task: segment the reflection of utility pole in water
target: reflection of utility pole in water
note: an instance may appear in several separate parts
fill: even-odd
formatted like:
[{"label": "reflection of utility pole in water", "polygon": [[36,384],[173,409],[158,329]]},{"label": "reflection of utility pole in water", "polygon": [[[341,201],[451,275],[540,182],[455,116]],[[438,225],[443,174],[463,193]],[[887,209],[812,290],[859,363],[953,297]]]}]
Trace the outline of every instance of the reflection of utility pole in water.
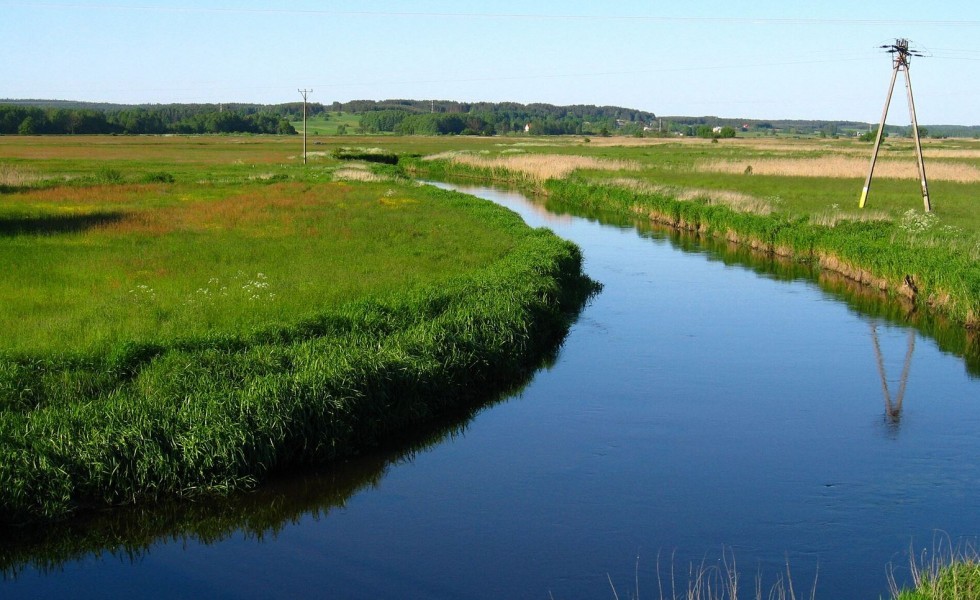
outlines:
[{"label": "reflection of utility pole in water", "polygon": [[901,376],[899,388],[894,400],[891,396],[886,375],[882,353],[877,332],[877,324],[871,323],[871,333],[886,407],[885,418],[887,424],[896,429],[900,425],[902,406],[915,345],[915,333],[914,329],[909,329],[907,352]]}]

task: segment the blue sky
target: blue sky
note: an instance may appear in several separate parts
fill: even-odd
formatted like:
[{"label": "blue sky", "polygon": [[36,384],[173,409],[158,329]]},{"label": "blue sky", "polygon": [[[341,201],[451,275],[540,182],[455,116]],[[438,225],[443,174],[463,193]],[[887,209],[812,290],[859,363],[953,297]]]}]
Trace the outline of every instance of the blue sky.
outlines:
[{"label": "blue sky", "polygon": [[[980,124],[980,7],[975,0],[924,2],[868,0],[797,3],[770,0],[661,2],[630,0],[615,2],[497,0],[493,2],[404,1],[140,0],[40,2],[0,0],[0,98],[51,98],[130,103],[203,102],[286,102],[300,100],[297,88],[312,88],[311,101],[395,98],[504,101],[620,105],[671,115],[878,121],[891,72],[890,58],[877,47],[904,36],[931,56],[913,60],[911,73],[920,124]],[[902,85],[889,115],[889,123],[908,123],[908,112]]]}]

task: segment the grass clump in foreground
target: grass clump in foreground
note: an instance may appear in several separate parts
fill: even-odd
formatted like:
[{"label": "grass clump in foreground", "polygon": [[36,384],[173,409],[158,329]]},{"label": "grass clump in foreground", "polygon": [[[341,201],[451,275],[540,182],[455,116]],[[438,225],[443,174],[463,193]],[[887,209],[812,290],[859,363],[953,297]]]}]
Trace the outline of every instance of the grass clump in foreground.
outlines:
[{"label": "grass clump in foreground", "polygon": [[[126,195],[106,222],[50,228],[37,204],[4,197],[5,224],[25,218],[42,224],[32,230],[9,226],[0,241],[20,280],[50,268],[54,287],[70,288],[76,269],[95,278],[88,291],[58,294],[58,310],[77,316],[51,325],[64,331],[12,339],[0,353],[0,522],[13,523],[61,518],[81,509],[248,488],[277,469],[347,457],[446,412],[481,400],[527,373],[560,342],[571,318],[594,286],[582,273],[578,249],[547,231],[528,229],[516,215],[488,203],[429,188],[412,188],[389,183],[362,187],[339,184],[338,198],[316,197],[332,189],[271,186],[262,189],[287,199],[268,210],[238,211],[224,203],[222,189],[182,190],[175,203],[140,188],[128,191],[113,185],[103,191]],[[221,296],[209,310],[184,300],[199,297],[195,261],[185,257],[202,252],[209,267],[225,264],[236,273],[238,259],[254,266],[247,293]],[[299,280],[320,282],[319,287],[279,286],[283,304],[266,302],[275,267],[292,268]],[[315,242],[326,235],[295,235],[312,227],[340,227],[337,259]],[[38,296],[4,283],[5,306],[40,306]],[[145,283],[110,284],[131,271],[127,260],[150,261],[139,272]],[[306,214],[323,207],[344,208],[344,220]],[[209,219],[208,207],[237,216],[225,230],[222,219]],[[100,293],[121,295],[118,310],[101,302]],[[386,217],[393,211],[410,213],[394,230]],[[454,236],[436,214],[456,215]],[[76,317],[88,324],[91,334],[70,325]],[[99,205],[71,202],[76,213],[81,205],[99,214]],[[125,301],[131,290],[140,290],[140,301]],[[298,250],[307,244],[316,248],[308,257]],[[433,214],[411,211],[430,204]],[[358,204],[360,191],[372,198]]]},{"label": "grass clump in foreground", "polygon": [[924,552],[916,559],[914,555],[910,562],[910,571],[913,588],[902,589],[896,584],[894,572],[889,572],[889,582],[894,600],[980,600],[980,555],[974,545],[967,544],[956,547],[944,536],[938,541],[934,550],[931,554]]}]

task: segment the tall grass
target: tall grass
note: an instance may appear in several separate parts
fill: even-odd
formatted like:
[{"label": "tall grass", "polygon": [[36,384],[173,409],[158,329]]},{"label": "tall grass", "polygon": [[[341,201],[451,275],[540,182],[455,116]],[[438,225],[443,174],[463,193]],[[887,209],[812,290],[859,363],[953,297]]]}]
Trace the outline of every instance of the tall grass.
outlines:
[{"label": "tall grass", "polygon": [[[763,581],[763,573],[758,572],[747,590],[733,551],[723,548],[720,559],[709,562],[707,555],[702,560],[690,562],[687,567],[679,572],[675,565],[675,556],[671,557],[666,566],[662,565],[661,554],[657,555],[655,591],[641,593],[639,580],[640,558],[637,557],[636,570],[628,598],[636,600],[647,597],[657,600],[737,600],[742,597],[757,600],[816,600],[818,578],[816,574],[807,594],[798,591],[788,562],[783,573],[777,573],[773,582],[767,585]],[[613,598],[619,600],[620,596],[614,580],[607,574]]]},{"label": "tall grass", "polygon": [[909,570],[912,583],[912,588],[902,588],[898,585],[894,567],[889,570],[889,586],[894,600],[980,600],[980,553],[975,545],[966,542],[956,546],[945,534],[937,537],[932,551],[925,550],[918,554],[910,551]]},{"label": "tall grass", "polygon": [[6,163],[0,163],[0,191],[10,188],[16,188],[28,186],[36,183],[41,180],[40,174],[30,169]]},{"label": "tall grass", "polygon": [[632,161],[607,160],[575,155],[528,154],[512,155],[503,155],[494,157],[462,153],[430,156],[427,160],[437,160],[444,159],[450,162],[495,172],[502,172],[508,174],[517,173],[538,181],[564,177],[579,169],[620,171],[621,170],[636,170],[639,166]]},{"label": "tall grass", "polygon": [[[793,177],[862,178],[866,176],[869,166],[868,159],[844,156],[827,156],[806,159],[773,158],[747,159],[741,161],[719,160],[704,161],[697,165],[697,171],[708,173],[744,174],[748,169],[753,175],[768,175]],[[930,180],[972,183],[980,181],[980,169],[970,164],[943,162],[931,162],[926,165],[927,176]],[[880,161],[876,164],[875,176],[880,178],[909,179],[918,180],[919,176],[915,161],[910,158],[902,161],[894,159]]]}]

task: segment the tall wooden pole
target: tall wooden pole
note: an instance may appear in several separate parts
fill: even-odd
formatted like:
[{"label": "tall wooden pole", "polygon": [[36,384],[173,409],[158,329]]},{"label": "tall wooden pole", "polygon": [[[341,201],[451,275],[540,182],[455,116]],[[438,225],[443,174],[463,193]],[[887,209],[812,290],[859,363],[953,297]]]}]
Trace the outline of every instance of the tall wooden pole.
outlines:
[{"label": "tall wooden pole", "polygon": [[298,90],[303,98],[303,162],[305,166],[307,163],[307,93],[314,91],[304,89]]},{"label": "tall wooden pole", "polygon": [[908,66],[906,63],[905,74],[910,114],[915,142],[918,170],[922,193],[925,212],[931,212],[931,203],[929,197],[928,187],[920,138],[917,123],[916,111],[913,96]]},{"label": "tall wooden pole", "polygon": [[866,203],[881,142],[884,128],[898,73],[904,71],[907,89],[907,94],[916,150],[918,172],[923,198],[925,212],[931,212],[931,206],[918,127],[909,71],[910,56],[922,56],[909,50],[909,42],[905,39],[897,39],[895,44],[882,47],[889,48],[888,52],[894,54],[893,71],[878,131],[876,137],[868,173],[859,202],[859,207],[863,209]]},{"label": "tall wooden pole", "polygon": [[897,63],[893,71],[885,103],[875,141],[869,169],[859,202],[859,207],[864,208],[867,199],[878,154],[882,138],[889,107],[897,77],[898,71]]}]

